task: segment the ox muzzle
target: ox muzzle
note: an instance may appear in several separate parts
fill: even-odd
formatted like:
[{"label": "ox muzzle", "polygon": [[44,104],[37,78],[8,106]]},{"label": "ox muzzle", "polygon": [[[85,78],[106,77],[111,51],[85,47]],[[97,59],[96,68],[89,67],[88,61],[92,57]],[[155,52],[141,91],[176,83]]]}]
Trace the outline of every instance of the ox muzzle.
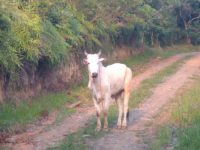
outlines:
[{"label": "ox muzzle", "polygon": [[92,73],[92,78],[97,78],[98,77],[98,73]]}]

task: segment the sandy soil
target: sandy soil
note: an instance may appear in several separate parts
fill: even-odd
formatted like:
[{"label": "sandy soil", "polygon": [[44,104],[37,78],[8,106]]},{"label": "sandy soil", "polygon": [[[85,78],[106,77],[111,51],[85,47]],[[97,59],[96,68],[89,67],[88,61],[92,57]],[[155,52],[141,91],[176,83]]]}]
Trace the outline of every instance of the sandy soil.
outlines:
[{"label": "sandy soil", "polygon": [[[127,130],[115,130],[113,129],[112,133],[105,136],[101,138],[96,141],[88,141],[88,143],[92,149],[96,149],[100,150],[105,149],[114,150],[129,149],[133,150],[134,149],[145,149],[148,147],[141,140],[138,135],[146,128],[146,124],[153,121],[153,117],[162,107],[162,106],[167,104],[174,95],[177,89],[178,89],[187,81],[189,77],[196,73],[200,66],[200,53],[191,53],[189,54],[180,54],[169,58],[164,60],[158,61],[150,67],[143,72],[133,78],[133,90],[139,86],[141,82],[162,69],[168,66],[187,55],[194,55],[195,57],[185,63],[185,65],[175,74],[170,77],[163,83],[154,89],[154,94],[147,100],[143,103],[136,109],[132,110],[130,116],[129,126]],[[87,124],[88,120],[95,116],[95,111],[93,106],[89,106],[85,107],[81,107],[77,109],[77,112],[66,118],[58,124],[54,125],[50,125],[54,122],[56,113],[51,114],[49,118],[41,123],[37,125],[30,126],[30,128],[26,130],[26,132],[9,137],[6,141],[5,146],[15,150],[43,150],[56,145],[60,141],[65,138],[69,134],[75,132],[80,128],[85,126]]]}]

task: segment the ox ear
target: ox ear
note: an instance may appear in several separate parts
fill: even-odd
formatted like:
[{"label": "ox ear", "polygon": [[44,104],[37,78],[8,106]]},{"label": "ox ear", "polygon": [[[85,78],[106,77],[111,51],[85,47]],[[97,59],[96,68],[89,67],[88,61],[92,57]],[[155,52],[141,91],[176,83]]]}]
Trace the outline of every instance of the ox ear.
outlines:
[{"label": "ox ear", "polygon": [[99,58],[100,63],[101,62],[105,60],[105,58]]},{"label": "ox ear", "polygon": [[101,54],[101,48],[97,54],[99,57]]},{"label": "ox ear", "polygon": [[89,64],[88,63],[87,59],[83,59],[83,64],[85,65]]},{"label": "ox ear", "polygon": [[84,52],[85,56],[89,55],[88,54],[85,49]]}]

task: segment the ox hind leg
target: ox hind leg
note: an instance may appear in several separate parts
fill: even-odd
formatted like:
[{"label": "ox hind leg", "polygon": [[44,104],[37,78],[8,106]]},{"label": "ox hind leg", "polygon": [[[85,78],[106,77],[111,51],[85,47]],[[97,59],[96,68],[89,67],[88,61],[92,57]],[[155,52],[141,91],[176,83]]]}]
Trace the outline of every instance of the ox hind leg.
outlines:
[{"label": "ox hind leg", "polygon": [[116,98],[116,100],[118,107],[118,115],[117,128],[120,129],[121,129],[122,125],[123,110],[123,94],[122,92],[120,96]]},{"label": "ox hind leg", "polygon": [[127,119],[128,107],[129,99],[131,91],[131,87],[132,75],[132,71],[128,68],[127,68],[125,80],[124,93],[123,109],[124,110],[123,114],[124,114],[122,125],[122,128],[126,128],[127,126]]},{"label": "ox hind leg", "polygon": [[104,127],[103,128],[106,132],[108,129],[108,111],[110,103],[109,104],[110,98],[110,97],[111,96],[107,95],[104,102],[103,103],[104,119]]}]

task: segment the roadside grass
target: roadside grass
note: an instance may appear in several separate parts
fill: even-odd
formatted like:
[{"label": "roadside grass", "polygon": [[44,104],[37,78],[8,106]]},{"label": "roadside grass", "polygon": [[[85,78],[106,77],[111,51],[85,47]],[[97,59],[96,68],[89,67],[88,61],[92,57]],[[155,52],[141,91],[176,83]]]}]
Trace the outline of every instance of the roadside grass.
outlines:
[{"label": "roadside grass", "polygon": [[156,139],[152,139],[154,140],[150,142],[149,147],[150,150],[159,150],[166,149],[163,147],[170,145],[172,145],[173,141],[172,140],[173,131],[174,131],[172,126],[168,125],[162,125],[164,126],[160,126],[157,130],[156,137]]},{"label": "roadside grass", "polygon": [[[65,105],[65,106],[66,107],[61,106],[59,109],[58,114],[57,114],[55,123],[61,122],[63,119],[69,115],[68,110],[70,108],[67,108],[66,105],[69,105],[72,104],[77,101],[78,102],[79,100],[82,107],[85,105],[86,106],[92,103],[92,100],[88,97],[90,97],[90,91],[85,87],[88,87],[84,84],[79,87],[75,87],[71,89],[71,90],[66,93],[66,96],[69,100],[70,98],[70,101],[66,101],[64,105]],[[77,110],[73,109],[72,109],[74,113]]]},{"label": "roadside grass", "polygon": [[[64,104],[72,102],[74,99],[67,97],[65,93],[64,92],[60,92],[58,93],[50,93],[47,95],[43,95],[39,97],[29,100],[18,103],[20,104],[9,103],[5,103],[0,106],[0,130],[2,131],[4,130],[13,131],[16,129],[25,127],[25,125],[32,122],[37,120],[44,115],[46,115],[44,117],[50,113],[51,112],[57,110],[63,106]],[[68,109],[66,113],[69,114],[73,112],[75,110],[71,109]]]},{"label": "roadside grass", "polygon": [[[180,60],[165,68],[148,79],[144,80],[141,84],[139,88],[132,92],[129,105],[130,109],[135,107],[146,98],[152,94],[152,88],[153,88],[160,83],[167,77],[172,74],[176,72],[178,69],[188,57],[187,57]],[[83,150],[88,149],[87,145],[85,141],[89,139],[93,140],[103,136],[104,135],[109,133],[111,132],[95,132],[96,120],[97,119],[92,119],[86,126],[85,128],[82,128],[78,131],[67,136],[67,138],[59,145],[48,150],[61,150],[68,149],[79,150]],[[117,107],[112,105],[109,110],[109,116],[108,118],[109,126],[113,128],[116,123],[117,115]]]},{"label": "roadside grass", "polygon": [[[156,137],[151,145],[153,150],[159,149],[163,149],[165,146],[170,144],[176,150],[196,150],[200,148],[200,113],[199,109],[200,107],[200,76],[199,76],[194,80],[196,81],[194,85],[188,90],[189,89],[186,89],[180,93],[179,92],[175,98],[174,97],[175,103],[175,104],[172,108],[171,113],[170,120],[169,122],[158,129]],[[161,139],[159,135],[164,135]],[[161,130],[164,128],[166,130]],[[173,143],[174,139],[176,139],[175,142],[174,141]],[[171,129],[174,128],[173,130]]]},{"label": "roadside grass", "polygon": [[183,95],[179,95],[177,98],[178,102],[172,113],[172,118],[174,121],[174,122],[178,124],[177,137],[177,144],[175,147],[175,149],[180,150],[184,150],[188,149],[192,150],[196,150],[200,148],[200,110],[199,112],[200,104],[200,78],[199,76],[197,80],[196,78],[196,83],[190,90],[186,91],[185,92]]},{"label": "roadside grass", "polygon": [[166,51],[173,51],[169,53],[174,53],[187,52],[191,52],[200,51],[200,47],[198,46],[191,45],[185,44],[180,44],[182,45],[178,45],[170,46],[163,49]]}]

